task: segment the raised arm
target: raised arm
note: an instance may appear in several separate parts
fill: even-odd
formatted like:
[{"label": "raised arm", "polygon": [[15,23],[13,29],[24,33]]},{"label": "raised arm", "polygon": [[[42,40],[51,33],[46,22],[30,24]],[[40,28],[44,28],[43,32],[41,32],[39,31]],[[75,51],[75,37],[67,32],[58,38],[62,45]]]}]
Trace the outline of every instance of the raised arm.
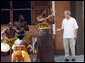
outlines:
[{"label": "raised arm", "polygon": [[55,20],[56,21],[54,16],[52,16],[51,19],[48,19],[48,23],[53,24],[54,24]]},{"label": "raised arm", "polygon": [[1,40],[3,40],[3,36],[2,35],[5,33],[6,29],[5,29],[1,32]]},{"label": "raised arm", "polygon": [[37,18],[37,22],[43,22],[47,20],[47,18],[42,18],[41,20],[38,16]]},{"label": "raised arm", "polygon": [[60,29],[57,29],[57,32],[62,30],[62,28],[58,28]]},{"label": "raised arm", "polygon": [[40,19],[41,18],[37,17],[37,21],[39,22],[43,22],[47,20],[48,19],[53,16],[52,14],[48,16],[48,17]]}]

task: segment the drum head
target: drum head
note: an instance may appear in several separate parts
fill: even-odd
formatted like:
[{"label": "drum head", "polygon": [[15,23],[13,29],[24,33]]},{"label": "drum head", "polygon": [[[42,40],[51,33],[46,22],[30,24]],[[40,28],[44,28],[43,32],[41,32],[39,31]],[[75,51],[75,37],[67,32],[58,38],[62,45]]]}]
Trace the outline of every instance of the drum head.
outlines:
[{"label": "drum head", "polygon": [[2,43],[1,44],[1,51],[4,52],[8,52],[10,50],[10,46],[8,44]]}]

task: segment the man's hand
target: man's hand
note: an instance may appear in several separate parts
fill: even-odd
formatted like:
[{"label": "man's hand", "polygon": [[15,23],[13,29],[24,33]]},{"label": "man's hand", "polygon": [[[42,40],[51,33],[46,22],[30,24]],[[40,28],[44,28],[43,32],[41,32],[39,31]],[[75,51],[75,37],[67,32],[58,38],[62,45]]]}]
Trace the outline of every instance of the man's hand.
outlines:
[{"label": "man's hand", "polygon": [[57,33],[58,32],[63,29],[57,29]]},{"label": "man's hand", "polygon": [[48,19],[54,15],[52,14],[48,16],[47,19]]},{"label": "man's hand", "polygon": [[75,34],[74,39],[77,39],[77,36]]},{"label": "man's hand", "polygon": [[75,29],[75,34],[74,39],[77,39],[77,29]]}]

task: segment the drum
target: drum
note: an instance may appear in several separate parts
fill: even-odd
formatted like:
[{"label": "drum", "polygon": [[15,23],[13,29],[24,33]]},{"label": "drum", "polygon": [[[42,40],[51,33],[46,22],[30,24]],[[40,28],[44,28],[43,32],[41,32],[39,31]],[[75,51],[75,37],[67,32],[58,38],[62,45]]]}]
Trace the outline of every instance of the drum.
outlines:
[{"label": "drum", "polygon": [[1,43],[1,55],[4,56],[11,54],[10,53],[10,46],[9,45],[5,43]]},{"label": "drum", "polygon": [[48,27],[46,28],[40,28],[38,31],[38,45],[37,43],[38,47],[38,58],[40,62],[54,62],[54,47],[53,38],[52,29]]}]

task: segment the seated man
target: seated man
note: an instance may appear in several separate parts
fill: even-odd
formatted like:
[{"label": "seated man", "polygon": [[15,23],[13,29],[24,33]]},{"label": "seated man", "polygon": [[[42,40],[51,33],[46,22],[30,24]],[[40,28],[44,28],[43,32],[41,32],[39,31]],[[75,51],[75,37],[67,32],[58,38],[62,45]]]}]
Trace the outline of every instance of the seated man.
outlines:
[{"label": "seated man", "polygon": [[[12,46],[12,49],[14,50],[14,53],[12,55],[13,58],[12,58],[12,61],[17,54],[16,53],[17,51],[15,50],[16,47],[15,46],[20,46],[16,48],[19,48],[20,51],[17,52],[20,53],[20,51],[23,53],[21,54],[23,59],[24,58],[24,60],[21,60],[21,61],[19,60],[18,61],[20,61],[20,62],[22,61],[22,62],[31,62],[31,60],[30,58],[29,55],[32,52],[32,48],[31,45],[26,40],[22,40],[25,34],[25,32],[23,30],[20,30],[18,31],[18,36],[17,37],[19,38],[14,42],[14,45]],[[22,48],[19,48],[19,47],[22,47],[20,45],[24,45]],[[17,62],[17,60],[14,60],[14,62]],[[20,49],[23,49],[23,50],[20,50]],[[26,53],[25,55],[24,53]],[[15,53],[16,55],[14,55]],[[18,54],[19,56],[20,54]],[[24,47],[24,46],[26,46]],[[25,48],[26,48],[26,49]],[[19,59],[19,58],[18,58]]]},{"label": "seated man", "polygon": [[[14,42],[14,39],[15,41],[17,37],[15,37],[16,31],[17,33],[16,29],[13,28],[13,23],[10,22],[8,25],[8,28],[3,30],[1,34],[1,38],[2,42],[7,43],[10,47],[10,55],[12,53],[12,49],[11,48]],[[3,34],[6,34],[6,37],[4,38],[3,39]]]},{"label": "seated man", "polygon": [[29,29],[28,25],[26,21],[24,21],[24,19],[23,15],[20,15],[19,18],[18,22],[16,22],[14,23],[17,30],[21,30],[21,29],[25,31],[25,35],[24,38],[27,42],[31,42],[29,41],[29,37],[28,33]]},{"label": "seated man", "polygon": [[16,31],[17,33],[16,29],[13,28],[13,24],[11,22],[8,24],[8,28],[3,30],[1,33],[1,39],[1,40],[5,40],[4,39],[2,35],[5,34],[7,35],[5,36],[9,39],[16,37],[15,36]]},{"label": "seated man", "polygon": [[29,31],[29,28],[26,21],[24,21],[24,19],[23,15],[20,15],[19,18],[18,22],[15,22],[16,29],[19,30],[22,28],[24,28],[24,30]]}]

